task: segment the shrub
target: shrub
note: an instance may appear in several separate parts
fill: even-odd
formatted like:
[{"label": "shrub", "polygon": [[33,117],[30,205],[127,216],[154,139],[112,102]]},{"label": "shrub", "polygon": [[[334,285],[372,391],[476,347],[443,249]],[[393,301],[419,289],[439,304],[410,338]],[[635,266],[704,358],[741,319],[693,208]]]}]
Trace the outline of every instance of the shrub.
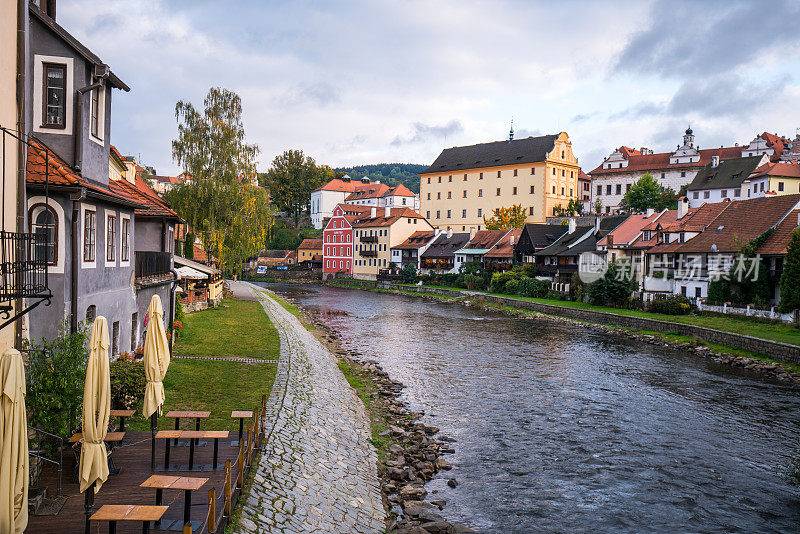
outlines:
[{"label": "shrub", "polygon": [[626,273],[621,270],[621,266],[617,263],[610,263],[606,272],[603,277],[587,286],[587,292],[589,299],[592,304],[607,305],[618,307],[624,306],[631,297],[632,293],[638,288],[638,284],[634,277],[628,277]]},{"label": "shrub", "polygon": [[142,401],[145,393],[146,381],[143,362],[138,362],[122,358],[110,364],[111,386],[111,405],[113,409],[132,409],[137,407]]},{"label": "shrub", "polygon": [[671,297],[660,299],[655,299],[650,302],[647,309],[651,312],[656,313],[670,315],[684,315],[690,313],[692,307],[688,298],[682,295],[672,295]]},{"label": "shrub", "polygon": [[59,333],[53,340],[42,339],[39,343],[32,342],[29,347],[29,362],[27,370],[28,385],[26,402],[31,425],[64,438],[69,438],[81,423],[81,410],[88,355],[88,328],[85,322],[79,323],[77,331],[71,334],[69,330],[69,318],[59,324]]},{"label": "shrub", "polygon": [[175,309],[174,320],[176,321],[183,322],[185,319],[185,314],[183,306],[179,300],[178,294],[176,292],[175,301]]},{"label": "shrub", "polygon": [[506,293],[506,286],[507,282],[518,279],[520,275],[519,271],[510,270],[503,272],[496,272],[491,276],[490,291],[496,293]]},{"label": "shrub", "polygon": [[401,279],[403,283],[416,283],[418,274],[416,264],[410,263],[403,267],[401,274]]},{"label": "shrub", "polygon": [[505,292],[508,294],[513,295],[517,294],[520,282],[516,279],[512,279],[507,282],[505,286]]},{"label": "shrub", "polygon": [[548,290],[545,296],[545,298],[553,300],[559,300],[563,301],[568,300],[568,295],[564,292],[553,290]]},{"label": "shrub", "polygon": [[518,293],[521,296],[537,298],[544,298],[550,290],[550,282],[546,280],[540,280],[533,278],[524,277],[520,279]]}]

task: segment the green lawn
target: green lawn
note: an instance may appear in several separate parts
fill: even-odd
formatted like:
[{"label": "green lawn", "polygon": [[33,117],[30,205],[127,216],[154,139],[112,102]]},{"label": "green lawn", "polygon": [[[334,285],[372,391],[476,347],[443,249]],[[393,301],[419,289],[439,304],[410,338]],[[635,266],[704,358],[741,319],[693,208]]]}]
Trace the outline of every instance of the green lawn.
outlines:
[{"label": "green lawn", "polygon": [[[238,431],[238,422],[229,418],[232,410],[252,410],[260,406],[262,394],[269,395],[276,371],[276,364],[267,363],[251,364],[236,362],[182,359],[173,359],[164,380],[166,398],[163,413],[173,410],[206,410],[211,412],[210,418],[201,422],[203,430],[225,430]],[[140,406],[136,415],[131,421],[131,429],[136,430],[149,430],[149,421],[142,420]],[[159,429],[173,429],[174,420],[161,417],[159,421]]]},{"label": "green lawn", "polygon": [[174,354],[189,356],[233,356],[264,359],[278,359],[280,348],[279,337],[276,329],[269,320],[260,303],[256,301],[225,299],[219,307],[192,313],[186,315],[182,334],[174,348]]}]

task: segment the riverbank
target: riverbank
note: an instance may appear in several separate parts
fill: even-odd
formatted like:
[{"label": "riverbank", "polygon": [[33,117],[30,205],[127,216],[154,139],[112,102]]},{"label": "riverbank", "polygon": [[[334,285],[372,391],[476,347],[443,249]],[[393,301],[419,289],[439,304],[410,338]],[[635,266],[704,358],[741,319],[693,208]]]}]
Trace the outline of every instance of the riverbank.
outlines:
[{"label": "riverbank", "polygon": [[[446,505],[446,501],[436,498],[436,489],[429,494],[424,485],[438,472],[451,470],[445,455],[454,453],[452,437],[438,435],[439,429],[419,422],[424,413],[410,411],[405,403],[399,399],[404,387],[402,383],[391,379],[376,361],[363,359],[361,354],[343,349],[337,333],[325,324],[323,315],[306,310],[285,297],[273,297],[286,309],[296,316],[308,331],[319,339],[339,360],[339,368],[364,404],[370,419],[372,435],[371,442],[378,454],[378,470],[387,516],[387,532],[401,534],[424,533],[441,534],[475,532],[464,525],[451,523],[438,514]],[[451,476],[447,483],[454,488],[459,482]]]},{"label": "riverbank", "polygon": [[[659,345],[685,351],[721,364],[750,371],[785,384],[800,387],[800,365],[775,358],[769,355],[717,343],[713,343],[680,333],[678,329],[680,325],[675,325],[675,330],[663,332],[652,330],[577,319],[565,316],[540,312],[512,305],[517,301],[520,305],[526,301],[474,292],[467,294],[462,291],[449,289],[423,288],[418,292],[411,287],[405,289],[373,287],[368,284],[353,285],[349,284],[332,283],[333,286],[370,291],[385,292],[438,301],[453,302],[472,307],[497,311],[506,315],[567,323],[605,333],[617,335],[655,345]],[[597,314],[598,319],[610,320],[610,314]]]}]

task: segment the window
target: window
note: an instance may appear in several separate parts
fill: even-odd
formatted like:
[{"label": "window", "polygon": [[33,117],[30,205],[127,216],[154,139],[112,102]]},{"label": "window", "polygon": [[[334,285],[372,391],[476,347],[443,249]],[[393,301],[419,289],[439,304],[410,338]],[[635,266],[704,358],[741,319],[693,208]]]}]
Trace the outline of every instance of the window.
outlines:
[{"label": "window", "polygon": [[552,194],[555,195],[556,193],[556,187],[554,184],[552,187]]},{"label": "window", "polygon": [[531,173],[529,174],[534,175],[535,175],[535,168],[531,168]]},{"label": "window", "polygon": [[498,170],[497,173],[497,178],[501,178],[501,171]]},{"label": "window", "polygon": [[561,172],[561,176],[564,177],[565,177],[565,170],[562,169]]},{"label": "window", "polygon": [[564,196],[565,194],[565,188],[563,187],[561,187],[561,196]]},{"label": "window", "polygon": [[116,216],[109,215],[107,216],[106,237],[106,245],[107,251],[106,260],[109,262],[115,262],[116,228]]},{"label": "window", "polygon": [[565,159],[565,151],[562,150],[561,157],[563,159]]},{"label": "window", "polygon": [[119,346],[120,326],[119,321],[114,321],[112,327],[112,340],[111,355],[116,356],[119,352]]},{"label": "window", "polygon": [[513,186],[512,193],[513,195],[517,195],[518,188],[515,186],[514,188]]},{"label": "window", "polygon": [[612,193],[612,185],[608,184],[606,187],[606,195],[611,195]]},{"label": "window", "polygon": [[663,171],[661,174],[661,178],[662,180],[665,179],[665,174]]},{"label": "window", "polygon": [[436,213],[436,219],[440,219],[440,210],[437,210]]},{"label": "window", "polygon": [[431,179],[429,176],[427,179],[427,184],[431,184]]},{"label": "window", "polygon": [[101,123],[102,117],[100,112],[101,106],[101,88],[99,87],[91,91],[90,96],[90,134],[96,138],[102,138],[102,131]]},{"label": "window", "polygon": [[91,325],[94,321],[96,317],[96,307],[95,305],[91,305],[87,307],[86,316],[86,321]]},{"label": "window", "polygon": [[430,219],[430,214],[432,213],[428,210],[427,212],[426,210],[426,219]]},{"label": "window", "polygon": [[534,215],[534,207],[530,206],[532,207],[529,207],[529,215],[532,216]]},{"label": "window", "polygon": [[437,200],[440,200],[441,198],[441,192],[438,192],[437,195]]},{"label": "window", "polygon": [[693,199],[699,199],[699,192],[697,191],[695,191],[691,194],[693,195]]},{"label": "window", "polygon": [[467,216],[467,211],[468,210],[464,209],[462,211],[462,218],[466,218]]},{"label": "window", "polygon": [[448,182],[452,182],[452,175],[449,175],[448,180]]},{"label": "window", "polygon": [[138,323],[138,313],[134,312],[131,317],[131,333],[130,340],[131,338],[130,348],[131,352],[135,352],[137,345]]},{"label": "window", "polygon": [[483,178],[483,173],[482,171],[479,175],[479,179],[482,180]]},{"label": "window", "polygon": [[701,292],[701,287],[696,287],[695,290],[695,297],[697,298],[701,298],[702,293]]},{"label": "window", "polygon": [[778,182],[778,191],[782,192],[783,190],[784,192],[784,182]]},{"label": "window", "polygon": [[451,210],[448,209],[447,212],[447,218],[451,218]]},{"label": "window", "polygon": [[598,185],[597,188],[597,195],[602,195],[602,185]]},{"label": "window", "polygon": [[518,175],[518,170],[516,169],[514,169],[513,174],[514,177],[517,177]]},{"label": "window", "polygon": [[440,175],[438,178],[438,183],[441,183],[442,179],[442,178]]},{"label": "window", "polygon": [[482,197],[483,196],[482,189],[479,189],[478,192],[478,197]]},{"label": "window", "polygon": [[531,185],[530,188],[530,194],[534,194],[535,192],[535,186]]},{"label": "window", "polygon": [[467,190],[463,190],[462,194],[462,198],[467,198]]},{"label": "window", "polygon": [[554,175],[556,175],[556,170],[554,167],[552,170],[552,175],[556,176]]},{"label": "window", "polygon": [[427,200],[431,200],[431,193],[427,193]]},{"label": "window", "polygon": [[735,189],[734,192],[734,197],[740,197],[741,195],[741,190],[739,189]]},{"label": "window", "polygon": [[763,192],[764,190],[765,182],[761,182],[760,185],[760,191]]},{"label": "window", "polygon": [[463,181],[467,181],[467,176],[469,176],[465,173],[463,176]]},{"label": "window", "polygon": [[447,197],[448,199],[452,199],[452,192],[450,191],[448,191],[448,195]]},{"label": "window", "polygon": [[86,262],[95,262],[95,248],[96,238],[95,234],[96,230],[96,212],[92,210],[86,210],[84,214],[84,245],[83,260]]},{"label": "window", "polygon": [[725,189],[721,190],[721,196],[722,198],[726,198],[728,196],[727,193],[728,193],[727,190],[723,190]]},{"label": "window", "polygon": [[620,184],[616,184],[616,195],[618,195],[622,194],[622,185]]},{"label": "window", "polygon": [[574,192],[573,188],[570,188],[570,197],[573,197],[574,196]]},{"label": "window", "polygon": [[500,196],[501,192],[501,188],[497,188],[496,191],[496,196]]},{"label": "window", "polygon": [[704,191],[703,194],[703,198],[706,199],[710,198],[710,192],[708,191]]},{"label": "window", "polygon": [[62,129],[66,129],[66,64],[43,63],[44,74],[43,81],[44,86],[43,95],[43,127]]},{"label": "window", "polygon": [[34,246],[34,259],[37,261],[45,261],[50,265],[55,265],[57,262],[57,220],[55,214],[52,209],[43,205],[39,205],[32,208],[30,217],[31,223],[31,232],[38,237],[37,241]]},{"label": "window", "polygon": [[685,177],[686,176],[686,172],[684,171],[681,172],[681,177]]}]

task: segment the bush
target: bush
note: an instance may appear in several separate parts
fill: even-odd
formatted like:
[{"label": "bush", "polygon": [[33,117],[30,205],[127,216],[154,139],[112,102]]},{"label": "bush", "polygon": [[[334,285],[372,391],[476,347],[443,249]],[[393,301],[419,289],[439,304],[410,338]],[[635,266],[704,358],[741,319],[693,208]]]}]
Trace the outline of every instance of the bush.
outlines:
[{"label": "bush", "polygon": [[559,300],[564,301],[568,300],[568,295],[564,292],[553,290],[548,290],[545,296],[545,298],[553,300]]},{"label": "bush", "polygon": [[627,276],[630,273],[623,272],[620,264],[616,263],[610,263],[606,272],[603,277],[587,286],[587,292],[589,299],[592,304],[622,307],[630,300],[633,292],[637,290],[638,284],[635,278]]},{"label": "bush", "polygon": [[674,295],[670,297],[662,299],[654,299],[649,303],[647,308],[650,312],[669,315],[684,315],[690,313],[692,307],[688,298],[682,295]]},{"label": "bush", "polygon": [[526,297],[543,298],[548,294],[550,287],[550,282],[546,280],[540,280],[533,278],[521,277],[519,283],[518,294]]},{"label": "bush", "polygon": [[80,322],[75,333],[69,331],[69,318],[59,324],[59,334],[52,340],[43,339],[38,343],[32,342],[29,347],[29,361],[27,369],[27,396],[26,401],[31,426],[38,428],[68,439],[81,423],[81,411],[88,353],[87,343],[88,337],[88,328],[86,323]]},{"label": "bush", "polygon": [[511,295],[515,295],[517,294],[520,282],[516,279],[512,279],[507,282],[505,286],[505,292]]},{"label": "bush", "polygon": [[111,386],[111,405],[112,409],[135,409],[143,400],[146,384],[146,379],[143,362],[136,362],[131,359],[122,357],[118,360],[110,364]]},{"label": "bush", "polygon": [[506,288],[507,283],[512,280],[518,280],[520,277],[520,271],[510,270],[503,272],[496,272],[491,276],[490,291],[494,293],[507,293]]},{"label": "bush", "polygon": [[415,264],[410,263],[403,267],[401,274],[401,279],[403,283],[417,283],[417,269]]}]

